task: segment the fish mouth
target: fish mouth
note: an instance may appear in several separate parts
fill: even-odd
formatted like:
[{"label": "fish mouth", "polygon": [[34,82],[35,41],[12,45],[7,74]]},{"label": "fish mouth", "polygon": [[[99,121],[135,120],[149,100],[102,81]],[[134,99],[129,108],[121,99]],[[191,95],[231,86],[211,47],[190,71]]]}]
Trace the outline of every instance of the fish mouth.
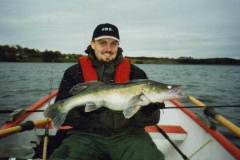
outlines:
[{"label": "fish mouth", "polygon": [[183,92],[182,91],[181,86],[178,86],[176,85],[172,87],[173,88],[169,90],[169,93],[172,98],[183,98],[185,96]]}]

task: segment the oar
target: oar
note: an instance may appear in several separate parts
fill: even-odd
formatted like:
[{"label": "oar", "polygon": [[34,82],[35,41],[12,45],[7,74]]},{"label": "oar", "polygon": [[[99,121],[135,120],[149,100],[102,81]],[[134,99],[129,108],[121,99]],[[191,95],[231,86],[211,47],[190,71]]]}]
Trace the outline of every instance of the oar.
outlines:
[{"label": "oar", "polygon": [[[223,116],[217,113],[214,113],[212,118],[214,119],[228,129],[238,137],[240,138],[240,128],[230,121]],[[188,96],[188,99],[194,104],[199,107],[204,109],[208,108],[204,103],[192,96]]]},{"label": "oar", "polygon": [[[2,113],[3,114],[7,114],[11,113],[16,112],[16,109],[1,109],[0,111],[0,115]],[[21,109],[23,110],[19,110],[20,113],[21,111],[24,112],[44,112],[44,110],[29,110],[25,109],[27,110]]]},{"label": "oar", "polygon": [[44,119],[42,119],[34,121],[27,121],[21,124],[14,127],[7,128],[5,129],[1,129],[0,132],[0,138],[2,138],[12,134],[15,133],[27,130],[30,130],[34,128],[35,127],[39,126],[43,126],[47,124],[52,120],[46,118]]}]

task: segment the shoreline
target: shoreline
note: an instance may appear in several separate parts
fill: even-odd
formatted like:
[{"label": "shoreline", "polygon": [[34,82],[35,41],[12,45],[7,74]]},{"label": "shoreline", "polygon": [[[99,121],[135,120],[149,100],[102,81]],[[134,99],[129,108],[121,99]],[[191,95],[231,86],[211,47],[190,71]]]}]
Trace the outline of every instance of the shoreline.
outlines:
[{"label": "shoreline", "polygon": [[[50,62],[57,63],[76,63],[78,60],[79,56],[84,56],[81,54],[74,53],[70,54],[66,54],[62,53],[59,51],[49,51],[51,50],[39,51],[38,49],[34,49],[24,48],[18,45],[13,46],[5,45],[0,45],[0,62],[15,62],[26,63],[30,62],[35,63],[52,63]],[[125,56],[130,59],[131,63],[136,64],[180,64],[201,65],[240,65],[240,59],[228,58],[229,57],[219,58],[205,58],[183,57],[176,58],[158,57],[142,57],[144,56],[135,57]]]}]

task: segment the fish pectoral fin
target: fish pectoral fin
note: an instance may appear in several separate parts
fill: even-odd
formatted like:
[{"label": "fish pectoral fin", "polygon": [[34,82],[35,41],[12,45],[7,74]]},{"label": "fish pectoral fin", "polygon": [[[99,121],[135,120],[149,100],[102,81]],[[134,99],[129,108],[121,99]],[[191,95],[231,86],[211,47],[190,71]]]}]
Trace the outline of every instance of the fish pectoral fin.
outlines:
[{"label": "fish pectoral fin", "polygon": [[130,118],[137,112],[138,112],[141,107],[142,106],[131,106],[129,107],[124,110],[123,109],[123,114],[125,118],[129,119]]},{"label": "fish pectoral fin", "polygon": [[151,103],[150,99],[147,97],[145,97],[147,96],[143,93],[140,94],[135,96],[131,99],[129,103],[131,107],[132,106],[144,106],[149,104],[150,103]]},{"label": "fish pectoral fin", "polygon": [[147,105],[152,102],[150,100],[147,96],[146,98],[146,95],[144,93],[140,93],[140,94],[133,97],[129,102],[130,107],[127,108],[123,111],[124,117],[128,119],[132,117],[134,114],[138,112],[142,105],[143,106]]},{"label": "fish pectoral fin", "polygon": [[89,112],[99,109],[99,107],[94,103],[87,103],[85,106],[85,112]]}]

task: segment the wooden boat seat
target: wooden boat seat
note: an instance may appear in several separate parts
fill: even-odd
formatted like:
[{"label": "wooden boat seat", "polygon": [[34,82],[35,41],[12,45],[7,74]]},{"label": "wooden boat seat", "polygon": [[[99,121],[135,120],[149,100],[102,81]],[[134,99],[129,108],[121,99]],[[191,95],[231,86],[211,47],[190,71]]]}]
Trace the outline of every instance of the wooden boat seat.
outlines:
[{"label": "wooden boat seat", "polygon": [[[170,138],[171,140],[176,141],[182,141],[187,137],[187,133],[181,126],[177,125],[157,125],[164,131],[165,131]],[[145,127],[145,131],[147,131],[153,139],[165,139],[161,133],[160,133],[156,127],[157,126],[151,125],[153,126],[149,126]]]}]

